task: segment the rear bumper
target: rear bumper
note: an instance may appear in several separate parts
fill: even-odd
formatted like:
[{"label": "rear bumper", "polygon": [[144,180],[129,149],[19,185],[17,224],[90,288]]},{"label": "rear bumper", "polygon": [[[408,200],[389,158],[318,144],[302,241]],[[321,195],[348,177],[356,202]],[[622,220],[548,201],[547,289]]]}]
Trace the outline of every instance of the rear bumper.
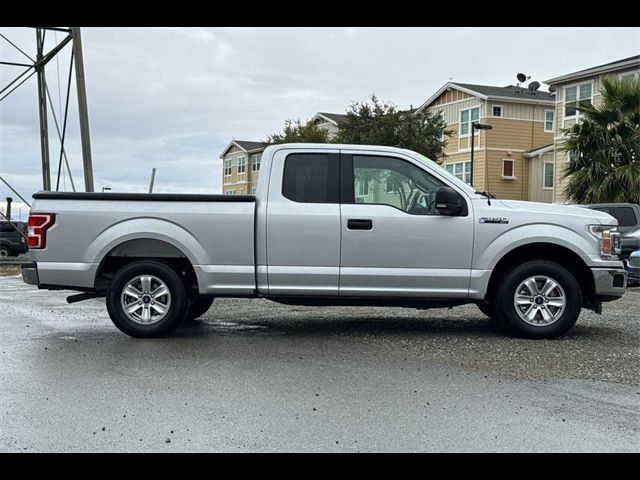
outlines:
[{"label": "rear bumper", "polygon": [[39,285],[39,281],[37,267],[35,261],[30,263],[22,263],[21,267],[23,282],[32,285]]},{"label": "rear bumper", "polygon": [[596,296],[606,300],[614,300],[620,297],[625,293],[627,285],[627,274],[623,268],[592,268],[591,271],[593,276]]}]

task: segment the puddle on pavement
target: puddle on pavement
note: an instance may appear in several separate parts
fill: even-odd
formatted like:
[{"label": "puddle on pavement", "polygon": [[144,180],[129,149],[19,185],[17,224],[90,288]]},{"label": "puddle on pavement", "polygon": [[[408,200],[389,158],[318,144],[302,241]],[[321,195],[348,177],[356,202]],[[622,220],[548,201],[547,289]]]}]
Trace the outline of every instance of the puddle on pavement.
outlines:
[{"label": "puddle on pavement", "polygon": [[204,321],[205,324],[219,331],[237,331],[266,330],[269,328],[267,326],[244,323],[240,323],[231,321]]}]

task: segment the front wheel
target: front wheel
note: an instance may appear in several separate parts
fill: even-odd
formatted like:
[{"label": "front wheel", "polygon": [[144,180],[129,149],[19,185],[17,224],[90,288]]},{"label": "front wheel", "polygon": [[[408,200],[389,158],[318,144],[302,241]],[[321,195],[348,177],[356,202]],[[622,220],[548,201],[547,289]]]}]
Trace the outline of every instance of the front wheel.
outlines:
[{"label": "front wheel", "polygon": [[555,338],[567,332],[576,322],[580,313],[582,302],[581,290],[575,277],[566,269],[555,262],[540,260],[535,260],[518,265],[505,275],[499,285],[495,301],[496,316],[510,331],[519,336],[527,338]]},{"label": "front wheel", "polygon": [[168,334],[180,325],[186,315],[188,303],[188,298],[184,282],[175,270],[165,263],[152,260],[141,260],[130,263],[116,273],[110,285],[106,298],[107,309],[114,324],[123,332],[133,337],[140,338],[162,337]]},{"label": "front wheel", "polygon": [[13,256],[13,254],[12,250],[8,247],[3,246],[1,247],[0,248],[0,258],[7,258],[11,256]]},{"label": "front wheel", "polygon": [[201,295],[197,295],[189,300],[189,305],[185,319],[185,321],[194,321],[198,318],[205,314],[211,307],[214,301],[214,297],[210,296]]}]

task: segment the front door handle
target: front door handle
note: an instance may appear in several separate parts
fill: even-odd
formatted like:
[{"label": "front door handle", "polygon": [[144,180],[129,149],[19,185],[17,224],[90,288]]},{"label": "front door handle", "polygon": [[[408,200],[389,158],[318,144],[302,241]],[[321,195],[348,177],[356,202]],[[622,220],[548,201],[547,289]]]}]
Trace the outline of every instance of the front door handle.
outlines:
[{"label": "front door handle", "polygon": [[350,230],[372,230],[372,220],[368,219],[349,219],[347,223],[347,228]]}]

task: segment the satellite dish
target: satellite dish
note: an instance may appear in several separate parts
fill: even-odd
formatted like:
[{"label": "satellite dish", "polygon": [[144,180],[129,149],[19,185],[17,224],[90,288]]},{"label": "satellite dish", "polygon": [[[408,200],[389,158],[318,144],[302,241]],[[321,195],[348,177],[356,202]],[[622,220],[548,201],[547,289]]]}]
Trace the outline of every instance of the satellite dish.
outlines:
[{"label": "satellite dish", "polygon": [[551,93],[555,93],[556,91],[556,87],[552,85],[553,86],[549,86],[548,91]]},{"label": "satellite dish", "polygon": [[526,75],[522,73],[518,73],[517,76],[517,80],[520,82],[525,82],[527,79]]},{"label": "satellite dish", "polygon": [[533,81],[535,82],[531,82],[528,86],[528,89],[533,92],[537,91],[540,87],[540,83],[536,81]]}]

